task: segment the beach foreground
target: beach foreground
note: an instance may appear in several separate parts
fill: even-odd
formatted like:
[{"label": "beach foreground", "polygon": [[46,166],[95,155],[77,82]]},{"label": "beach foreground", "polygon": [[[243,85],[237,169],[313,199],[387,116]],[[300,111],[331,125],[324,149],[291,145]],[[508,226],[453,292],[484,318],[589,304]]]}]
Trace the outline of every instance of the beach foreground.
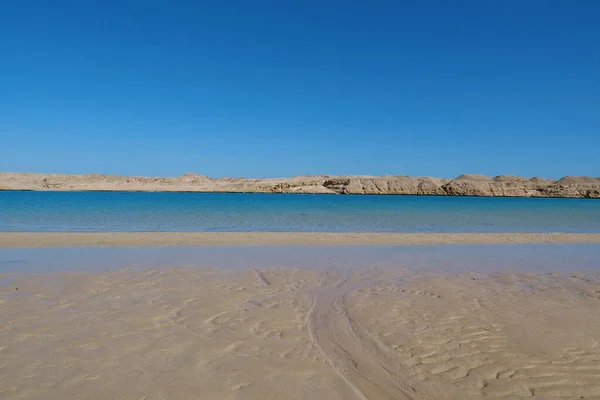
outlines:
[{"label": "beach foreground", "polygon": [[341,273],[298,269],[233,270],[174,267],[155,269],[123,269],[98,273],[78,272],[3,276],[1,289],[0,397],[28,399],[50,398],[77,399],[129,398],[134,399],[475,399],[484,397],[533,398],[598,398],[600,394],[600,278],[597,274],[554,274],[498,273],[488,277],[471,274],[431,275],[374,266]]},{"label": "beach foreground", "polygon": [[0,248],[60,247],[103,246],[185,246],[270,245],[389,245],[462,244],[542,243],[600,243],[600,234],[586,233],[376,233],[364,232],[360,233],[308,232],[107,232],[85,233],[63,232],[0,232]]}]

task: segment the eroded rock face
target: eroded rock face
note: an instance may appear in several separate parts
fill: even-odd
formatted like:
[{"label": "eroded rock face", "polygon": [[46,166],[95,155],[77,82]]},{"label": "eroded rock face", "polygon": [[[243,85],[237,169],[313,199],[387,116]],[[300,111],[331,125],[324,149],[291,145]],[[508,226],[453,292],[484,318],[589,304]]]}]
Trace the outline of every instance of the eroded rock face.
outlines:
[{"label": "eroded rock face", "polygon": [[567,176],[560,179],[560,180],[553,182],[546,188],[545,192],[548,197],[567,197],[600,198],[600,178]]},{"label": "eroded rock face", "polygon": [[481,175],[461,175],[461,176],[449,182],[443,187],[447,194],[452,195],[483,196],[499,196],[522,197],[538,197],[543,196],[542,190],[553,181],[539,180],[534,180],[516,176],[501,175],[494,178]]},{"label": "eroded rock face", "polygon": [[463,175],[445,185],[444,190],[450,195],[495,196],[524,197],[563,197],[596,198],[600,198],[600,178],[580,177],[566,177],[556,181],[539,178],[533,178],[529,179],[516,176],[505,176],[503,175],[491,178],[484,176]]},{"label": "eroded rock face", "polygon": [[441,186],[443,180],[427,177],[420,178],[415,178],[403,176],[385,176],[387,177],[335,178],[326,180],[323,185],[335,192],[346,194],[393,194],[416,195],[446,195]]},{"label": "eroded rock face", "polygon": [[429,177],[391,176],[331,176],[325,175],[270,179],[224,178],[215,179],[202,175],[192,173],[177,177],[144,177],[95,174],[83,175],[13,173],[0,173],[0,190],[33,190],[144,191],[240,192],[287,193],[424,195],[536,197],[561,197],[600,198],[600,178],[568,176],[556,181],[536,177],[532,178],[504,175],[493,177],[481,175],[462,175],[454,179],[441,179]]}]

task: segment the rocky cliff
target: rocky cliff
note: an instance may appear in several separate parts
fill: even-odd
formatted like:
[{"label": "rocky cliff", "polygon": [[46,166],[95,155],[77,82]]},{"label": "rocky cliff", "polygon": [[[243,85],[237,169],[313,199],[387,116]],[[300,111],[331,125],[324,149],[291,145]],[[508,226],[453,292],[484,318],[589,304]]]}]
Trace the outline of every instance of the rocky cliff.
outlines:
[{"label": "rocky cliff", "polygon": [[234,192],[368,194],[423,195],[482,196],[538,197],[600,198],[600,178],[568,176],[558,180],[553,180],[503,175],[492,177],[480,175],[462,175],[454,179],[443,179],[427,177],[392,176],[301,176],[290,178],[267,179],[225,178],[216,179],[196,174],[188,174],[178,177],[143,177],[94,174],[83,175],[19,173],[0,173],[0,190],[46,190],[69,191],[155,191],[178,192]]}]

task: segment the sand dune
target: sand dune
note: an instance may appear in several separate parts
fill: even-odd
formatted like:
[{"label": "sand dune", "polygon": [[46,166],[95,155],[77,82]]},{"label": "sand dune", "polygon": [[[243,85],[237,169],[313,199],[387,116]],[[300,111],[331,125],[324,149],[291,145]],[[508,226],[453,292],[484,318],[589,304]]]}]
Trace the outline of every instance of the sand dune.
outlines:
[{"label": "sand dune", "polygon": [[334,176],[324,175],[269,179],[227,178],[213,178],[196,174],[186,174],[179,177],[153,177],[123,176],[99,174],[79,175],[56,174],[18,173],[0,172],[0,190],[49,190],[72,191],[138,191],[181,192],[251,192],[276,193],[373,194],[422,195],[483,196],[600,198],[600,178],[567,176],[557,180],[503,175],[492,177],[481,175],[465,174],[453,179],[426,177],[413,177],[396,175],[374,176]]},{"label": "sand dune", "polygon": [[592,275],[563,276],[504,273],[488,277],[466,274],[454,276],[420,275],[399,269],[363,268],[347,273],[285,269],[234,271],[173,268],[155,270],[129,269],[94,274],[81,272],[46,275],[3,276],[1,289],[0,398],[127,399],[433,399],[528,398],[561,399],[600,398],[600,277]]}]

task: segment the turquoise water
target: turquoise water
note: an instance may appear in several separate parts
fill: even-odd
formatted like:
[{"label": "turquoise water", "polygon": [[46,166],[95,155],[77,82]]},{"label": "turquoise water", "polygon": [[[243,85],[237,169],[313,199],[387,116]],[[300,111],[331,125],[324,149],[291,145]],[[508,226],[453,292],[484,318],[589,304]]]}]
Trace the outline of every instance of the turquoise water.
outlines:
[{"label": "turquoise water", "polygon": [[391,232],[600,232],[600,201],[585,199],[477,198],[473,197],[383,196],[306,195],[274,194],[79,192],[0,192],[0,230],[7,231],[274,231]]}]

